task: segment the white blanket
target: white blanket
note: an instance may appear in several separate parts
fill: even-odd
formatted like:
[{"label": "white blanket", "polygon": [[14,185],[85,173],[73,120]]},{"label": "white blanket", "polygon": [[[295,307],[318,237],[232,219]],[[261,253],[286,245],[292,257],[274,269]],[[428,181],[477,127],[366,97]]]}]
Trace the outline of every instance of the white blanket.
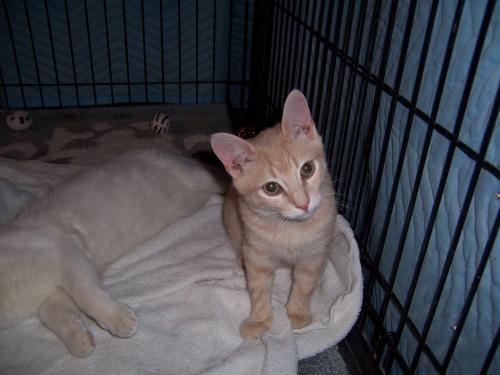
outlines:
[{"label": "white blanket", "polygon": [[[360,311],[362,295],[362,278],[357,245],[349,225],[342,217],[338,217],[335,244],[331,250],[330,261],[313,300],[314,323],[304,329],[293,331],[284,309],[290,284],[290,273],[284,269],[277,272],[273,297],[275,319],[269,332],[258,342],[243,341],[239,335],[239,323],[248,316],[249,300],[242,269],[237,266],[236,258],[228,243],[221,219],[222,196],[213,196],[202,209],[191,216],[172,224],[156,237],[138,247],[136,251],[113,264],[105,273],[104,284],[114,297],[132,307],[139,317],[139,328],[137,334],[128,340],[113,337],[90,321],[86,322],[95,339],[96,347],[90,357],[79,359],[68,354],[62,342],[35,318],[0,332],[0,374],[229,374],[247,375],[264,374],[275,375],[296,373],[298,360],[315,354],[338,342],[350,331]],[[27,201],[43,193],[79,168],[74,166],[51,165],[41,162],[17,162],[0,159],[0,220],[7,220]]]}]

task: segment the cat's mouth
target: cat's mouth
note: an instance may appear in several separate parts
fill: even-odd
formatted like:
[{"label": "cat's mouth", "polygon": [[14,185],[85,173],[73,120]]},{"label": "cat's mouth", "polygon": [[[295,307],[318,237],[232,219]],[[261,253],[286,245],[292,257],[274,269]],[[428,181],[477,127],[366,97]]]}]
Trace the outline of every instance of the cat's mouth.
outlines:
[{"label": "cat's mouth", "polygon": [[302,214],[285,215],[281,213],[279,214],[280,218],[281,219],[285,221],[306,221],[312,217],[315,213],[316,212],[316,208],[312,209],[307,212],[301,213]]}]

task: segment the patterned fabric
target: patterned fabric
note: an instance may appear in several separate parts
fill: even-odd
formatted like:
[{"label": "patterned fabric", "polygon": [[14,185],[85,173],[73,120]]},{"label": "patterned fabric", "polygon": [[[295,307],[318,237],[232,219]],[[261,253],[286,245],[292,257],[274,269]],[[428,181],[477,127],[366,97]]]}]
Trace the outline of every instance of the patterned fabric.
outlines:
[{"label": "patterned fabric", "polygon": [[[3,122],[0,127],[0,156],[20,160],[31,160],[36,159],[49,162],[86,165],[95,164],[130,149],[149,145],[164,146],[179,152],[210,159],[211,151],[208,137],[212,132],[229,130],[229,122],[226,111],[225,105],[215,105],[151,106],[57,110],[41,110],[31,112],[33,119],[33,126],[25,131],[17,132],[8,128],[4,120],[8,112],[1,111]],[[167,113],[172,121],[172,125],[166,134],[157,134],[150,128],[150,119],[159,111]]]}]

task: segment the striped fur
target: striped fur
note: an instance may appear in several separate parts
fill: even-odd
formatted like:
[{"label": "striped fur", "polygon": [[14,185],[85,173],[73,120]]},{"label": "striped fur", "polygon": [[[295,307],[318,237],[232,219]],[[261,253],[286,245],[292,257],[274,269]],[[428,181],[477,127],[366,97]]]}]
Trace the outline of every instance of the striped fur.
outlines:
[{"label": "striped fur", "polygon": [[[246,141],[233,135],[222,133],[214,134],[211,139],[213,149],[234,181],[225,200],[224,220],[232,245],[238,253],[241,263],[245,268],[251,305],[249,316],[240,326],[240,333],[244,338],[255,339],[261,336],[271,325],[273,318],[271,303],[272,287],[275,269],[285,266],[293,269],[293,282],[287,306],[287,312],[293,328],[301,328],[310,324],[313,318],[311,312],[311,297],[321,276],[327,260],[327,252],[331,245],[336,212],[335,195],[326,165],[321,138],[317,133],[305,98],[299,91],[293,90],[286,100],[281,123]],[[281,187],[277,194],[267,194],[265,186],[270,182],[278,183]],[[314,174],[304,176],[303,168],[306,163],[314,164]]]}]

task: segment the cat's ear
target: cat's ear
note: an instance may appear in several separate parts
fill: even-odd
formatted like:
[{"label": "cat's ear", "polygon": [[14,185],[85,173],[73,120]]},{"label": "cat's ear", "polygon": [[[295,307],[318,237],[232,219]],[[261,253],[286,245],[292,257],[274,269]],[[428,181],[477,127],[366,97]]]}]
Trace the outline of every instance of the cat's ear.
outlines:
[{"label": "cat's ear", "polygon": [[281,124],[283,134],[293,140],[304,139],[314,139],[317,135],[316,126],[311,116],[309,107],[305,97],[298,89],[293,89],[288,96],[285,102]]},{"label": "cat's ear", "polygon": [[210,140],[213,150],[224,166],[227,172],[233,177],[238,177],[242,175],[247,167],[254,161],[255,149],[251,144],[239,137],[226,133],[216,133],[211,136]]}]

